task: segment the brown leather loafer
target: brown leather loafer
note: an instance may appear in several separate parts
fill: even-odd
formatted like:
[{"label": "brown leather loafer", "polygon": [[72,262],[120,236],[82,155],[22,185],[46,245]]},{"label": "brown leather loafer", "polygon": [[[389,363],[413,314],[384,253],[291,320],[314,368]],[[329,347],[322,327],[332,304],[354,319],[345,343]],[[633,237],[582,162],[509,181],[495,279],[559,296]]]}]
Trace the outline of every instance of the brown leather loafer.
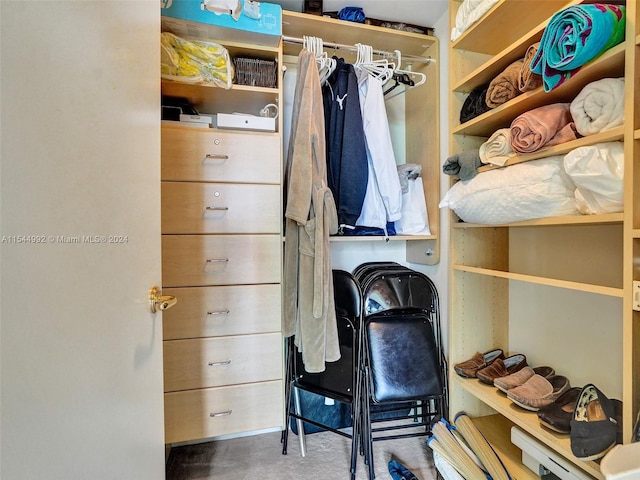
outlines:
[{"label": "brown leather loafer", "polygon": [[502,349],[496,349],[483,353],[477,353],[470,359],[454,365],[455,372],[459,375],[466,378],[476,378],[477,372],[493,363],[498,359],[504,358],[504,353]]},{"label": "brown leather loafer", "polygon": [[495,379],[515,373],[527,366],[526,356],[523,354],[516,354],[503,359],[498,359],[487,367],[478,371],[476,375],[481,382],[489,385],[493,385]]}]

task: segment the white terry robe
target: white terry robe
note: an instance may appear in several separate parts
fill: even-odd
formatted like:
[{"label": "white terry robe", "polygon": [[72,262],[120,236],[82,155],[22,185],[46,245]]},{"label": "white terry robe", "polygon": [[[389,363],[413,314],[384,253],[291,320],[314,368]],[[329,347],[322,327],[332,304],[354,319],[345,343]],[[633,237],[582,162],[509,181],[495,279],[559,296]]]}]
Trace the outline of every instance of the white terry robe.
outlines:
[{"label": "white terry robe", "polygon": [[369,168],[366,193],[361,213],[355,225],[386,229],[387,222],[395,222],[401,218],[402,194],[391,138],[385,105],[382,85],[379,79],[370,75],[364,71],[358,71],[359,94],[366,144],[367,155]]}]

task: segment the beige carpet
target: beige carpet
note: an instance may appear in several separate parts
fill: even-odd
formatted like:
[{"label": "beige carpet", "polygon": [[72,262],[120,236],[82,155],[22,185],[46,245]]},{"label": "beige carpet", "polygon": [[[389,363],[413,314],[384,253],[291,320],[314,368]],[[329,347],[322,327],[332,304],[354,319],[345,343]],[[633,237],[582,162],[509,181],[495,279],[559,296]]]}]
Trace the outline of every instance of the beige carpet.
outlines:
[{"label": "beige carpet", "polygon": [[[323,432],[307,435],[307,456],[301,458],[297,436],[290,432],[288,454],[281,455],[280,432],[275,432],[255,436],[210,442],[173,448],[167,462],[166,480],[248,480],[252,479],[269,480],[350,480],[349,464],[350,460],[350,440],[330,432]],[[387,466],[389,460],[394,459],[403,464],[421,480],[436,480],[436,472],[433,466],[431,451],[425,444],[426,437],[413,438],[374,442],[374,463],[377,480],[391,479]],[[356,479],[361,480],[368,479],[366,467],[359,456]]]}]

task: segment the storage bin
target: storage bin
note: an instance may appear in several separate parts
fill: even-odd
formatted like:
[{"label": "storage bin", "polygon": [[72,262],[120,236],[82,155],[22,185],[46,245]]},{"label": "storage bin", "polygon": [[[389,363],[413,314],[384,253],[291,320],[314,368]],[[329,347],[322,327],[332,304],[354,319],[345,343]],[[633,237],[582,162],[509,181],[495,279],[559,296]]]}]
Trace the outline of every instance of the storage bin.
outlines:
[{"label": "storage bin", "polygon": [[632,443],[623,445],[617,445],[601,460],[601,471],[607,480],[634,480],[640,478],[640,443]]}]

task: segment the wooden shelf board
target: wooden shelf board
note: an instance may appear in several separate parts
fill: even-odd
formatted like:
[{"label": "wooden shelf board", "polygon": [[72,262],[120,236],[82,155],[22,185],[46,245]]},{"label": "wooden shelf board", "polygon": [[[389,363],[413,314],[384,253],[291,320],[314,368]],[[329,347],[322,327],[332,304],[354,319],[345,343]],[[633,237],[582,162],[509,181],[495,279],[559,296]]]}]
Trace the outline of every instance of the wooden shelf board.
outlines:
[{"label": "wooden shelf board", "polygon": [[640,238],[640,229],[633,229],[633,238]]},{"label": "wooden shelf board", "polygon": [[624,72],[625,42],[623,42],[607,51],[595,60],[584,66],[567,82],[550,92],[544,92],[542,87],[520,95],[502,105],[487,112],[463,124],[453,127],[451,131],[452,135],[471,135],[488,137],[498,129],[508,127],[515,117],[534,108],[547,104],[569,102],[588,84],[600,78],[623,76]]},{"label": "wooden shelf board", "polygon": [[542,2],[535,0],[501,0],[484,15],[481,22],[477,22],[467,29],[457,40],[452,43],[451,48],[489,54],[495,54],[503,50],[504,46],[516,42],[521,36],[523,30],[527,31],[541,22],[549,18],[556,12],[569,4],[576,3],[578,1],[560,0],[546,0]]},{"label": "wooden shelf board", "polygon": [[[382,236],[330,236],[330,241],[335,242],[346,242],[361,241],[380,242],[385,243],[386,237]],[[401,241],[426,240],[433,240],[437,239],[437,235],[393,235],[388,237],[389,241]]]},{"label": "wooden shelf board", "polygon": [[452,224],[452,228],[508,228],[516,227],[547,226],[580,225],[622,224],[623,220],[623,213],[611,213],[613,214],[591,215],[577,215],[556,217],[552,217],[537,219],[501,225],[493,225],[470,223],[461,222]]},{"label": "wooden shelf board", "polygon": [[604,478],[600,471],[599,465],[595,462],[585,462],[578,459],[571,452],[569,436],[556,433],[541,426],[535,412],[526,411],[512,403],[507,396],[494,387],[483,384],[475,379],[464,379],[454,374],[449,379],[457,383],[464,389],[529,434],[554,450],[588,474],[600,479]]},{"label": "wooden shelf board", "polygon": [[[359,43],[370,45],[375,49],[393,52],[397,48],[404,55],[422,56],[426,50],[438,41],[435,37],[426,35],[370,25],[360,24],[322,16],[318,16],[284,10],[283,15],[283,35],[301,38],[305,36],[314,36],[322,38],[324,42],[352,45]],[[293,45],[285,42],[283,46],[284,53],[288,55],[297,55],[302,45]]]},{"label": "wooden shelf board", "polygon": [[522,274],[497,270],[461,265],[454,265],[452,270],[466,272],[518,281],[561,288],[614,297],[623,298],[623,289],[613,287],[576,282]]},{"label": "wooden shelf board", "polygon": [[557,145],[528,154],[517,154],[510,158],[504,166],[485,165],[477,169],[478,172],[482,172],[502,168],[513,165],[539,159],[553,156],[564,155],[579,147],[593,145],[597,143],[609,142],[622,140],[624,136],[624,127],[620,126],[606,131],[584,137],[558,145]]}]

